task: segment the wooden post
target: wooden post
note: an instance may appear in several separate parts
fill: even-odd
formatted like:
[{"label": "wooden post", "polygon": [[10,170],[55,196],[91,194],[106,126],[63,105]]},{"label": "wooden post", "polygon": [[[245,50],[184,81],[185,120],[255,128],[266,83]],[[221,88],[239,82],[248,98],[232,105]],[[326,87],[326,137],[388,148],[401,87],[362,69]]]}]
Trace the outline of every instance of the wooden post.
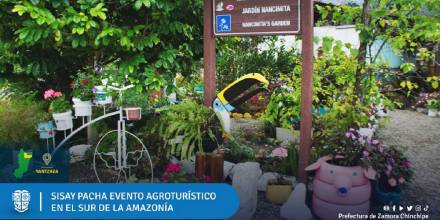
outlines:
[{"label": "wooden post", "polygon": [[203,178],[205,174],[206,170],[206,157],[205,153],[197,152],[196,154],[195,169],[195,173],[197,177]]},{"label": "wooden post", "polygon": [[312,112],[313,82],[313,31],[314,19],[313,0],[302,0],[301,10],[302,48],[302,84],[301,107],[301,120],[300,125],[301,129],[300,132],[299,169],[298,174],[300,182],[305,183],[307,182],[307,174],[305,170],[309,163],[309,158],[311,143],[312,120],[313,120]]},{"label": "wooden post", "polygon": [[204,56],[204,104],[207,106],[211,106],[214,99],[216,95],[216,82],[215,69],[216,61],[215,40],[213,30],[213,0],[204,0],[204,36],[203,40]]}]

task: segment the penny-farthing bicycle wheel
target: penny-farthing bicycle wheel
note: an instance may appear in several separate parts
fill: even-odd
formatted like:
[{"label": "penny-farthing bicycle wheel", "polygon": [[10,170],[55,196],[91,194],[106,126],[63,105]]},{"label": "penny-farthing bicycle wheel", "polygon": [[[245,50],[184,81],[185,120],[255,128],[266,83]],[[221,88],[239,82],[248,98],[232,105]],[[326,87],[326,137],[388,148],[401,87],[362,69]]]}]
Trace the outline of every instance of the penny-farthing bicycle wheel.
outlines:
[{"label": "penny-farthing bicycle wheel", "polygon": [[[112,130],[103,135],[96,145],[93,157],[93,168],[98,181],[98,182],[109,183],[127,182],[128,179],[133,176],[137,179],[145,179],[153,181],[153,167],[150,155],[147,149],[140,139],[135,135],[127,131],[123,132],[122,135],[125,134],[127,146],[126,154],[126,164],[122,161],[118,161],[119,156],[118,153],[118,130]],[[121,158],[123,158],[122,151],[121,153]]]}]

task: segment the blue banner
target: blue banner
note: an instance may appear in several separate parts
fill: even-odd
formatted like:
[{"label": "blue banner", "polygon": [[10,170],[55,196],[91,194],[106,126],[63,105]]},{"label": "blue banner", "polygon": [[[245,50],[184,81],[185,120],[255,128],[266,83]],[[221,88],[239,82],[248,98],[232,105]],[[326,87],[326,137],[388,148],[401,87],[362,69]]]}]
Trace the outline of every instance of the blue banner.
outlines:
[{"label": "blue banner", "polygon": [[0,184],[0,196],[1,200],[0,213],[0,219],[224,219],[230,217],[238,210],[239,204],[238,194],[232,187],[226,184],[38,184]]}]

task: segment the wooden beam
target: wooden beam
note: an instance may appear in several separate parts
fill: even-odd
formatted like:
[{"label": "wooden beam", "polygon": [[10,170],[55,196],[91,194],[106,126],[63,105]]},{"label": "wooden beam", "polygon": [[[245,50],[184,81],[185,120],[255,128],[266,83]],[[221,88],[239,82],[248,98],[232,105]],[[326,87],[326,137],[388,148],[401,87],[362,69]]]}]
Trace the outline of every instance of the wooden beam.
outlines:
[{"label": "wooden beam", "polygon": [[299,161],[299,169],[298,173],[299,181],[303,183],[307,183],[307,174],[305,170],[309,163],[310,148],[312,139],[311,135],[313,118],[312,114],[313,82],[313,38],[314,36],[313,31],[314,19],[313,0],[302,0],[301,12],[302,46],[302,83],[301,106],[300,138]]},{"label": "wooden beam", "polygon": [[216,68],[216,61],[215,40],[213,32],[213,0],[204,0],[204,33],[203,37],[204,59],[204,104],[210,107],[216,95],[216,74],[215,76]]}]

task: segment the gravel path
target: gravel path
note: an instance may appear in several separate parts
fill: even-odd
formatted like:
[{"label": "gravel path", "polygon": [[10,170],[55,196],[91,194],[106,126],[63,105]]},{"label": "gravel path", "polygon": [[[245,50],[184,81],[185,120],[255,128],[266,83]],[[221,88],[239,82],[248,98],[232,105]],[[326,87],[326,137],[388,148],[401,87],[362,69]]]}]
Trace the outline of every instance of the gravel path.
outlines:
[{"label": "gravel path", "polygon": [[390,120],[385,127],[380,129],[378,133],[379,138],[385,145],[393,145],[399,147],[409,159],[412,164],[414,172],[413,180],[403,190],[402,195],[403,205],[422,205],[422,207],[429,205],[429,209],[430,219],[440,219],[440,151],[440,118],[431,118],[424,114],[412,111],[402,110],[397,110],[390,113]]}]

